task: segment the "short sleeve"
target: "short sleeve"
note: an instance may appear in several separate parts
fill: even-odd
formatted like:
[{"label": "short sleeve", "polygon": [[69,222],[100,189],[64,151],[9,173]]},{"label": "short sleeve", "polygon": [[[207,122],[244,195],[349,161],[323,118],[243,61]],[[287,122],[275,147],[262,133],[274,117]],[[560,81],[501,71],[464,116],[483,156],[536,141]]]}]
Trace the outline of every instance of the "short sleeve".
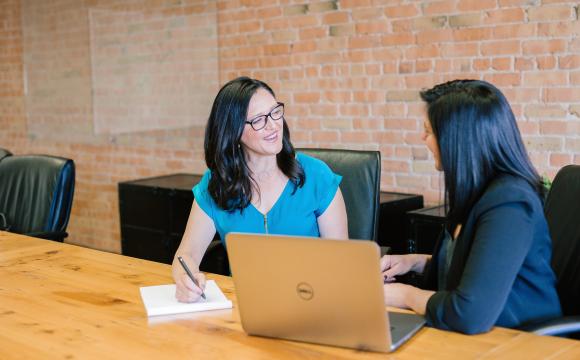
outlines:
[{"label": "short sleeve", "polygon": [[214,210],[216,205],[215,202],[211,196],[208,191],[208,186],[211,175],[210,170],[207,170],[202,177],[199,183],[193,187],[192,191],[193,191],[194,198],[197,203],[200,207],[210,218],[214,219]]},{"label": "short sleeve", "polygon": [[315,204],[315,216],[318,217],[324,213],[334,198],[341,182],[342,176],[334,173],[327,164],[320,160],[303,154],[299,154],[298,159],[301,163],[304,169],[306,177],[306,182],[307,186],[312,187]]}]

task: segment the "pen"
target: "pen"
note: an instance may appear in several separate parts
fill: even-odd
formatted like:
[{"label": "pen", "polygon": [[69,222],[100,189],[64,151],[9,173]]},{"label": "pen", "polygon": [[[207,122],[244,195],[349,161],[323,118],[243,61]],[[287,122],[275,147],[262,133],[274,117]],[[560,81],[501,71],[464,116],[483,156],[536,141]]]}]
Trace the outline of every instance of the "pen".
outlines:
[{"label": "pen", "polygon": [[[188,267],[184,261],[181,256],[178,256],[178,259],[181,265],[182,266],[189,277],[193,282],[195,285],[199,287],[199,285],[193,276],[193,275]],[[202,289],[202,292],[201,297],[204,299],[206,299],[206,297]]]}]

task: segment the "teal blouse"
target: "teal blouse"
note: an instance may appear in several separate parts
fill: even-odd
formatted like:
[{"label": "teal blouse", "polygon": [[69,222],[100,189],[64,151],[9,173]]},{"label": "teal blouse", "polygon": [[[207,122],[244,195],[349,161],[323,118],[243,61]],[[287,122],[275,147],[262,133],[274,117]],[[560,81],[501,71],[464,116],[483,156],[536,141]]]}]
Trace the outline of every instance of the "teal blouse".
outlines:
[{"label": "teal blouse", "polygon": [[208,192],[208,185],[211,174],[210,170],[206,171],[200,181],[193,189],[195,200],[203,211],[212,219],[221,239],[225,244],[225,236],[231,232],[259,233],[283,235],[320,237],[317,218],[323,214],[333,199],[338,189],[342,176],[335,174],[323,161],[298,152],[296,158],[303,168],[305,175],[305,181],[302,187],[295,188],[292,182],[288,181],[281,195],[267,214],[262,214],[251,204],[242,210],[228,211],[220,209]]}]

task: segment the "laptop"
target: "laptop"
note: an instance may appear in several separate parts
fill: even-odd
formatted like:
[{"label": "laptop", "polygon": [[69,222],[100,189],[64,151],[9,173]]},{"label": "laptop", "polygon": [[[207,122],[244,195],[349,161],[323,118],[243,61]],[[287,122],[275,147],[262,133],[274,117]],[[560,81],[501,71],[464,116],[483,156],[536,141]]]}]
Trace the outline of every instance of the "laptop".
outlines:
[{"label": "laptop", "polygon": [[425,324],[424,317],[414,314],[387,312],[384,302],[383,287],[383,278],[380,271],[380,250],[376,243],[369,241],[349,241],[302,237],[230,233],[226,237],[229,260],[236,291],[242,326],[247,334],[380,352],[389,352],[396,349],[420,329]]}]

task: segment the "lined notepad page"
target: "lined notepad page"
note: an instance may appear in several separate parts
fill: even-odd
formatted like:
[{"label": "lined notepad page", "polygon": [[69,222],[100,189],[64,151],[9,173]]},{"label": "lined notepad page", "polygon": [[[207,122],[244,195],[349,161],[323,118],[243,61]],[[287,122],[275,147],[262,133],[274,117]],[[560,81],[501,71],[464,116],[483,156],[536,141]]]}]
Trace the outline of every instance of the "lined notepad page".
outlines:
[{"label": "lined notepad page", "polygon": [[227,309],[232,308],[232,302],[226,298],[214,280],[207,280],[204,292],[207,299],[200,298],[198,302],[192,303],[181,303],[175,298],[176,284],[143,287],[140,288],[141,296],[148,316],[166,315],[193,312],[223,309]]}]

